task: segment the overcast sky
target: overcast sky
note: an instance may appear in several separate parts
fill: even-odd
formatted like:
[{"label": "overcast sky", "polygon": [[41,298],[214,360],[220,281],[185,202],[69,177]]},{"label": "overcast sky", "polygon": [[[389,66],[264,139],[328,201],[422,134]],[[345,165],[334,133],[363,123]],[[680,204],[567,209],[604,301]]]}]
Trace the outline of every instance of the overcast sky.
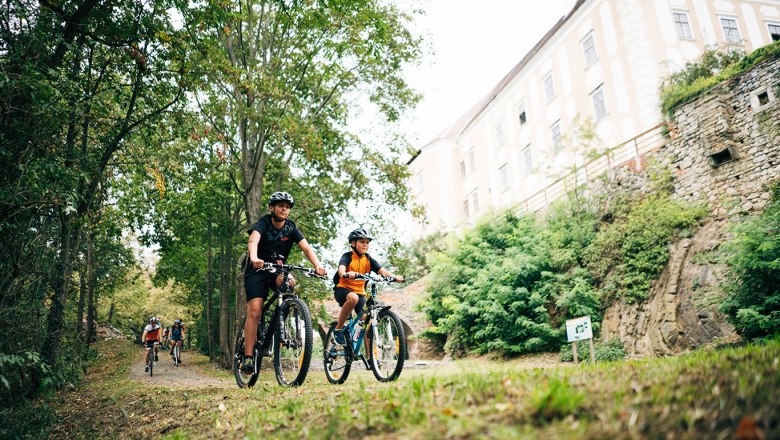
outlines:
[{"label": "overcast sky", "polygon": [[421,147],[450,125],[484,96],[503,78],[561,17],[570,11],[574,4],[574,0],[548,0],[542,1],[522,0],[427,0],[419,6],[426,10],[427,14],[417,20],[418,31],[426,32],[434,53],[426,57],[419,66],[408,69],[407,79],[424,97],[403,128],[415,148]]}]

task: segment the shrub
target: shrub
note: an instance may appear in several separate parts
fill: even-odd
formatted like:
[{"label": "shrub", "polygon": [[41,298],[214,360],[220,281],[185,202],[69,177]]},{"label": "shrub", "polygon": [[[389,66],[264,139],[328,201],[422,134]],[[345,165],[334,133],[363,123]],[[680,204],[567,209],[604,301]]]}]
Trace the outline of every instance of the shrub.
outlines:
[{"label": "shrub", "polygon": [[776,184],[773,189],[773,199],[761,215],[747,220],[737,227],[735,238],[723,248],[730,254],[727,260],[732,276],[725,287],[728,295],[721,308],[740,334],[749,339],[761,338],[780,332],[780,184]]},{"label": "shrub", "polygon": [[[594,342],[594,356],[596,361],[613,361],[625,359],[627,355],[623,342],[616,338],[601,342]],[[589,344],[585,341],[581,341],[577,346],[578,359],[581,361],[590,359]],[[571,344],[566,344],[561,347],[560,352],[560,356],[561,362],[573,362],[573,354]]]}]

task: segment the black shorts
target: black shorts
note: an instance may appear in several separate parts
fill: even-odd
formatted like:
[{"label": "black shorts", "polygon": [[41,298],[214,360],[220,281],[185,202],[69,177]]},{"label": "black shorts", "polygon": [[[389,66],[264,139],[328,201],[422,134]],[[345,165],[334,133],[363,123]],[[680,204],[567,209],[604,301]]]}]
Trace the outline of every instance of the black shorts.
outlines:
[{"label": "black shorts", "polygon": [[[352,291],[346,288],[340,287],[334,287],[334,298],[338,303],[341,307],[345,304],[348,294],[352,292]],[[358,295],[358,302],[355,306],[354,311],[359,316],[366,302],[366,296],[364,295],[355,294]]]},{"label": "black shorts", "polygon": [[146,348],[151,349],[152,347],[153,349],[155,344],[159,343],[160,342],[156,340],[147,340],[145,344],[146,344]]},{"label": "black shorts", "polygon": [[268,297],[270,291],[276,291],[276,279],[279,274],[261,271],[256,272],[245,275],[245,284],[246,298],[247,302],[255,298],[262,298],[264,302]]}]

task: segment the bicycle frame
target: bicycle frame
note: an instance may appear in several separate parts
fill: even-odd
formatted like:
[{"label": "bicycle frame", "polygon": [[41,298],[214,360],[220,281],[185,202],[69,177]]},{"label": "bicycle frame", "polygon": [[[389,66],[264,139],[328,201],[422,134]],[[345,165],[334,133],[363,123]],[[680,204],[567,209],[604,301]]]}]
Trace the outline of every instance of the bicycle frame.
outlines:
[{"label": "bicycle frame", "polygon": [[[361,355],[361,349],[364,345],[365,337],[370,329],[378,320],[378,315],[382,310],[390,308],[390,306],[385,306],[380,303],[378,299],[378,289],[377,284],[381,281],[390,282],[391,279],[386,278],[382,279],[376,279],[368,275],[360,275],[354,279],[361,279],[365,280],[370,290],[370,295],[360,316],[355,314],[346,322],[344,327],[347,331],[344,335],[350,337],[348,345],[351,348],[353,359],[358,359]],[[354,339],[354,329],[359,321],[363,321],[363,326],[360,330],[360,333],[357,340]],[[367,362],[363,356],[363,361],[368,369]],[[362,315],[366,315],[364,319]]]}]

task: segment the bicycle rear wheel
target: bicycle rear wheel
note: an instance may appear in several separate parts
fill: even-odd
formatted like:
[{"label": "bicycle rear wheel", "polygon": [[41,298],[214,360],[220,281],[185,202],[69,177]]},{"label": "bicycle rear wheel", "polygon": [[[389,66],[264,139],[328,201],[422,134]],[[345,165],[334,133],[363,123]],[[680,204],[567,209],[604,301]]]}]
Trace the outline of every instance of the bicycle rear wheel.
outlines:
[{"label": "bicycle rear wheel", "polygon": [[309,369],[313,347],[313,328],[309,311],[305,303],[296,297],[284,301],[280,310],[280,320],[277,327],[276,334],[277,338],[274,342],[274,367],[278,383],[283,386],[300,386],[304,381]]},{"label": "bicycle rear wheel", "polygon": [[370,332],[370,350],[372,370],[376,379],[382,382],[394,381],[400,376],[406,355],[406,341],[402,324],[400,318],[390,310],[384,310],[379,313],[377,321]]},{"label": "bicycle rear wheel", "polygon": [[[236,339],[234,347],[233,364],[233,370],[236,381],[239,388],[249,387],[250,388],[254,386],[258,378],[258,373],[244,373],[243,368],[245,343],[244,332],[244,328],[246,317],[244,317],[238,330],[236,333]],[[257,350],[254,350],[254,357],[256,366],[254,371],[259,371],[262,358],[258,355]]]},{"label": "bicycle rear wheel", "polygon": [[347,361],[346,351],[346,347],[336,344],[333,335],[335,329],[336,323],[331,323],[323,348],[325,374],[329,382],[333,384],[343,384],[347,379],[351,370],[351,362]]}]

